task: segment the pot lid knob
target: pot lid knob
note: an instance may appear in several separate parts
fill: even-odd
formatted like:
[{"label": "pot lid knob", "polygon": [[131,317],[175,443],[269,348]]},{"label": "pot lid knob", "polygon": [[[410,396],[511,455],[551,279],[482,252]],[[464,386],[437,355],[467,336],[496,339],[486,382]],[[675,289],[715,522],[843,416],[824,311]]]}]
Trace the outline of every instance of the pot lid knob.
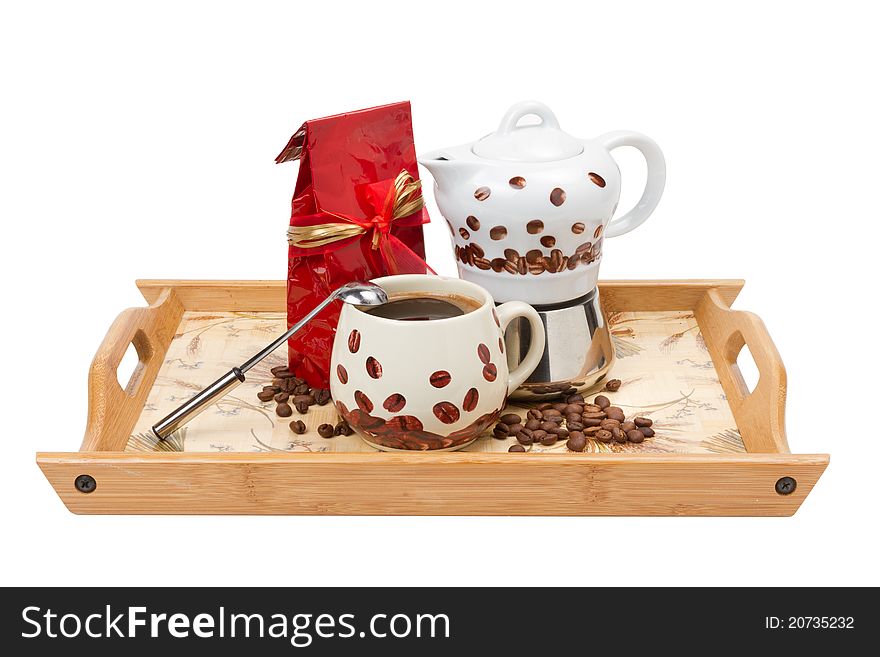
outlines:
[{"label": "pot lid knob", "polygon": [[[525,101],[512,106],[504,115],[497,131],[486,136],[475,143],[471,149],[477,156],[490,159],[520,162],[544,162],[564,159],[576,156],[583,151],[583,145],[581,141],[562,131],[554,114],[546,105],[537,101]],[[518,122],[527,115],[536,115],[541,119],[541,123],[534,125],[517,126]]]}]

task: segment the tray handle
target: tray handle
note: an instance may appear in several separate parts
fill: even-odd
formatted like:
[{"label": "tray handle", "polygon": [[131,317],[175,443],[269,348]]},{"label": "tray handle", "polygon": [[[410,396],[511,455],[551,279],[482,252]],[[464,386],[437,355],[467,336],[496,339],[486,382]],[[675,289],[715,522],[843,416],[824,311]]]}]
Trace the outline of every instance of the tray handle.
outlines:
[{"label": "tray handle", "polygon": [[[696,316],[732,411],[745,446],[750,453],[789,453],[785,430],[786,372],[780,356],[762,320],[751,312],[731,310],[717,289],[708,290],[696,308]],[[760,375],[755,388],[750,391],[737,364],[737,357],[747,344]]]},{"label": "tray handle", "polygon": [[[184,309],[173,289],[169,288],[162,291],[153,304],[147,307],[126,309],[115,319],[94,357],[89,371],[88,390],[89,402],[87,426],[80,451],[122,451],[139,416],[164,359],[164,355],[179,325]],[[117,377],[117,370],[130,344],[135,347],[139,361],[126,387],[122,388]]]}]

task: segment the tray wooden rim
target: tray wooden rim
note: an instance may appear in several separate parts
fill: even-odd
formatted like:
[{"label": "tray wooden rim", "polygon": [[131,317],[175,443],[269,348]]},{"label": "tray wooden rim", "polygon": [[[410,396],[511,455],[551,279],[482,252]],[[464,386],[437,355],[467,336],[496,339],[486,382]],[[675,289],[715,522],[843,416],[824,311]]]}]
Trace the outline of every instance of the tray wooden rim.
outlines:
[{"label": "tray wooden rim", "polygon": [[[521,454],[465,452],[397,454],[389,453],[128,453],[122,451],[184,311],[282,311],[286,294],[286,281],[137,280],[137,285],[150,306],[125,310],[114,322],[97,353],[89,373],[89,412],[86,434],[79,452],[38,452],[37,463],[68,508],[75,513],[298,513],[523,515],[793,515],[829,463],[828,454],[790,455],[784,428],[786,381],[783,363],[761,320],[751,313],[729,309],[745,282],[737,280],[600,281],[600,291],[606,310],[694,310],[747,450],[748,454]],[[755,390],[749,392],[735,362],[742,345],[748,345],[761,375]],[[135,345],[141,361],[125,391],[116,382],[115,370],[130,343]],[[91,472],[100,483],[94,494],[83,494],[72,485],[77,476]],[[796,475],[795,493],[781,496],[774,489],[780,477]],[[342,475],[368,478],[354,494]],[[513,497],[500,502],[485,491],[508,491]],[[455,480],[462,476],[472,489],[469,496]],[[246,484],[240,491],[228,486],[230,477]],[[576,504],[563,496],[573,488],[578,491]],[[316,486],[313,478],[319,471],[328,484]],[[371,476],[379,470],[388,481],[373,482]],[[422,495],[417,489],[426,484],[435,495]],[[540,490],[523,499],[522,490]],[[588,493],[581,491],[582,480],[589,482]]]}]

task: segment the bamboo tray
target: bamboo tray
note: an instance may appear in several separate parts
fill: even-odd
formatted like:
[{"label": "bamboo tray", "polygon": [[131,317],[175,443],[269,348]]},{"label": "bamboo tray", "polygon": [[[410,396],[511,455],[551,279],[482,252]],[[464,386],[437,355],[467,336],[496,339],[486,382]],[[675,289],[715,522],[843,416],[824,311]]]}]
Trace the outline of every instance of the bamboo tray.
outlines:
[{"label": "bamboo tray", "polygon": [[[313,407],[307,415],[283,420],[255,398],[271,367],[286,362],[282,349],[248,374],[248,381],[163,444],[150,439],[145,431],[188,396],[257,350],[285,328],[285,282],[150,280],[136,283],[150,306],[125,310],[110,329],[96,355],[89,374],[89,413],[85,437],[78,453],[37,453],[38,465],[70,511],[83,514],[583,515],[793,515],[828,465],[829,455],[792,455],[784,431],[785,371],[778,353],[758,316],[729,309],[744,283],[737,280],[659,281],[605,281],[599,291],[618,357],[612,375],[625,383],[617,393],[605,393],[628,414],[653,417],[656,436],[638,445],[606,445],[590,441],[587,453],[570,453],[564,444],[533,447],[530,453],[506,453],[510,443],[485,435],[460,453],[381,453],[352,436],[321,439],[314,431],[319,424],[337,419],[332,405]],[[747,344],[761,376],[750,393],[735,361]],[[129,345],[134,345],[140,360],[125,389],[117,382],[117,368]],[[287,428],[288,419],[306,420],[310,431],[298,437]]]}]

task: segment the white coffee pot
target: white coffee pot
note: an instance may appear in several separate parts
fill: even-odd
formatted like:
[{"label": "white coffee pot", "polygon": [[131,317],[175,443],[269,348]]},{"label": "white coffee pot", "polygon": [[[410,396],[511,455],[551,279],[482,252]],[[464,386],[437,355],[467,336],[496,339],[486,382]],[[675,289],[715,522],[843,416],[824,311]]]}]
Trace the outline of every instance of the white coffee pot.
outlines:
[{"label": "white coffee pot", "polygon": [[[638,133],[626,131],[610,132],[591,140],[578,139],[562,131],[552,110],[538,101],[524,101],[509,108],[496,131],[476,141],[427,153],[418,160],[435,177],[434,193],[439,208],[451,227],[460,277],[486,287],[498,302],[518,300],[536,305],[560,303],[584,296],[596,287],[604,237],[616,237],[635,229],[651,215],[662,195],[665,183],[665,160],[656,142]],[[609,151],[622,146],[631,146],[641,151],[647,162],[647,184],[636,207],[613,220],[620,194],[620,171]],[[518,125],[521,118],[535,114],[542,122],[532,125]]]}]

